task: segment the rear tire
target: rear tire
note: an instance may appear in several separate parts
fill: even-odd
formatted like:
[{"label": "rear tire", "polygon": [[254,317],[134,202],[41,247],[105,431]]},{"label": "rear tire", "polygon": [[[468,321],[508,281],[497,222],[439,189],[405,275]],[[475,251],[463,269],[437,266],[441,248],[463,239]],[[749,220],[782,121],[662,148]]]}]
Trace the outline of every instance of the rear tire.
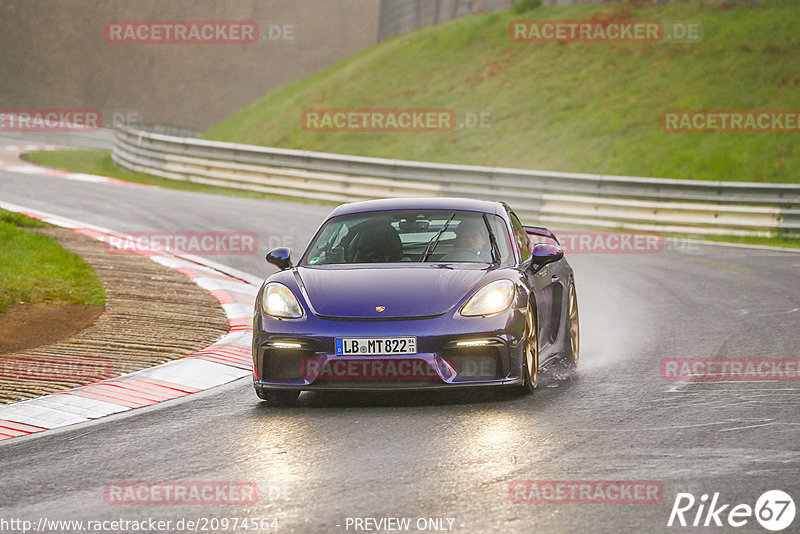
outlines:
[{"label": "rear tire", "polygon": [[524,344],[524,350],[525,358],[523,364],[523,380],[522,393],[526,395],[532,394],[538,385],[539,379],[539,360],[538,339],[536,331],[534,315],[532,307],[529,305],[526,315],[526,324]]},{"label": "rear tire", "polygon": [[257,388],[256,393],[259,398],[268,402],[269,404],[277,406],[290,406],[296,404],[300,393],[300,391],[288,390],[268,390],[261,388]]},{"label": "rear tire", "polygon": [[579,323],[578,302],[574,283],[570,287],[568,308],[567,329],[567,344],[563,361],[565,366],[570,370],[576,369],[578,364],[580,352],[580,330]]}]

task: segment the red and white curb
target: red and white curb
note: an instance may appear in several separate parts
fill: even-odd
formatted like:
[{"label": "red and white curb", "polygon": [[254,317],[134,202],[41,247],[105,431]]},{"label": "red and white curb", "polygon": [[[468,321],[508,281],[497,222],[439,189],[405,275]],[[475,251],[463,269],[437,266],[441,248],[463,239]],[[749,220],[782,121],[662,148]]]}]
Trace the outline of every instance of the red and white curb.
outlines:
[{"label": "red and white curb", "polygon": [[[230,331],[214,343],[180,359],[136,372],[0,407],[0,440],[80,423],[202,391],[252,374],[251,342],[252,336],[252,311],[260,280],[252,276],[227,267],[221,272],[213,267],[224,268],[214,263],[189,255],[174,255],[161,252],[147,254],[153,261],[183,273],[215,297],[227,314]],[[0,208],[19,213],[110,243],[110,238],[135,239],[117,232],[1,201]]]},{"label": "red and white curb", "polygon": [[141,187],[154,187],[147,184],[140,184],[103,176],[80,173],[75,173],[54,169],[47,168],[32,164],[27,164],[23,162],[15,162],[11,163],[0,163],[0,170],[10,172],[21,174],[28,174],[54,177],[77,181],[96,183],[109,183]]},{"label": "red and white curb", "polygon": [[[54,177],[77,181],[96,183],[106,183],[142,187],[154,187],[148,184],[139,184],[109,177],[82,173],[74,173],[61,170],[48,168],[26,162],[21,159],[17,161],[7,162],[0,162],[0,170],[14,173]],[[60,147],[53,145],[1,145],[0,150],[19,152],[23,152],[43,150],[54,150]]]},{"label": "red and white curb", "polygon": [[24,145],[5,145],[0,148],[0,150],[12,151],[21,152],[38,151],[47,150],[55,150],[59,148],[58,146],[54,145],[40,145],[26,144]]}]

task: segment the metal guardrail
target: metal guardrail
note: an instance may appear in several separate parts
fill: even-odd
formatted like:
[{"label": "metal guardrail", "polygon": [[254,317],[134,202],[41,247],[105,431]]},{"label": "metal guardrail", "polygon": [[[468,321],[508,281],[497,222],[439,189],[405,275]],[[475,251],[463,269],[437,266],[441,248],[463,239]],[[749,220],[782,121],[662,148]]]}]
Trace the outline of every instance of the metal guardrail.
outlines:
[{"label": "metal guardrail", "polygon": [[514,4],[516,0],[381,0],[380,9],[378,39],[382,40],[430,25],[434,25],[471,14],[492,11],[506,11]]},{"label": "metal guardrail", "polygon": [[121,167],[166,178],[295,197],[341,202],[382,197],[455,196],[508,201],[526,222],[554,225],[615,228],[695,234],[714,234],[800,237],[800,185],[681,180],[581,174],[395,160],[255,146],[167,135],[153,127],[127,126],[116,131],[112,158]]}]

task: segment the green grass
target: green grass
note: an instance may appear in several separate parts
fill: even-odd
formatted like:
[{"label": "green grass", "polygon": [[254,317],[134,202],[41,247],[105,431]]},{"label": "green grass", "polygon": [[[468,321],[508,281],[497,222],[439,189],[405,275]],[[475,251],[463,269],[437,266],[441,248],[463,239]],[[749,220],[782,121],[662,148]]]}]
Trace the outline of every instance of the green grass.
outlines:
[{"label": "green grass", "polygon": [[800,250],[800,238],[782,237],[770,237],[707,235],[699,236],[667,233],[664,237],[673,237],[683,239],[699,241],[704,241],[721,242],[744,245],[752,245],[794,249]]},{"label": "green grass", "polygon": [[23,158],[35,164],[75,173],[82,173],[109,177],[131,182],[173,189],[214,194],[221,194],[251,198],[285,200],[316,204],[336,204],[326,202],[258,192],[209,185],[188,181],[168,179],[143,173],[130,171],[117,166],[112,159],[110,150],[96,149],[71,149],[69,150],[39,151],[26,154]]},{"label": "green grass", "polygon": [[106,291],[94,271],[78,256],[64,249],[51,237],[24,229],[48,225],[18,214],[0,210],[0,278],[0,313],[19,303],[35,303],[50,302],[93,305],[104,305]]},{"label": "green grass", "polygon": [[4,210],[0,210],[0,223],[10,224],[22,228],[36,228],[49,227],[50,225],[39,220],[31,218],[21,214]]},{"label": "green grass", "polygon": [[[799,133],[665,133],[660,126],[662,111],[678,109],[799,109],[800,104],[800,32],[796,31],[800,8],[794,0],[768,0],[755,5],[674,3],[664,6],[613,4],[538,8],[524,13],[497,13],[469,17],[394,38],[360,52],[310,76],[277,89],[210,128],[204,135],[208,139],[378,157],[565,171],[692,179],[800,183]],[[704,39],[696,43],[513,43],[508,38],[509,22],[518,19],[638,18],[643,19],[679,19],[702,22]],[[449,108],[460,117],[471,111],[491,114],[492,128],[459,128],[450,132],[403,133],[317,132],[304,130],[299,122],[304,108]]]}]

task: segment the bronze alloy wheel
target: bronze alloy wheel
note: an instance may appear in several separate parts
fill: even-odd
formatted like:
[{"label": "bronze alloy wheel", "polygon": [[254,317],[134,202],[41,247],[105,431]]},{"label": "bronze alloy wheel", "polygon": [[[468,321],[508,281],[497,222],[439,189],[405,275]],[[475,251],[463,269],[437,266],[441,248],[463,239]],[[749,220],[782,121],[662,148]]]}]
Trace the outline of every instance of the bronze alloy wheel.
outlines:
[{"label": "bronze alloy wheel", "polygon": [[526,357],[524,369],[525,373],[523,389],[524,393],[528,394],[533,393],[534,389],[538,386],[539,372],[538,365],[539,361],[538,340],[535,325],[533,309],[529,305],[526,315],[525,348],[525,355]]},{"label": "bronze alloy wheel", "polygon": [[580,334],[579,321],[578,304],[576,292],[574,284],[570,288],[569,296],[568,321],[569,346],[567,348],[567,353],[565,359],[565,363],[571,368],[576,368],[579,360],[580,348]]}]

